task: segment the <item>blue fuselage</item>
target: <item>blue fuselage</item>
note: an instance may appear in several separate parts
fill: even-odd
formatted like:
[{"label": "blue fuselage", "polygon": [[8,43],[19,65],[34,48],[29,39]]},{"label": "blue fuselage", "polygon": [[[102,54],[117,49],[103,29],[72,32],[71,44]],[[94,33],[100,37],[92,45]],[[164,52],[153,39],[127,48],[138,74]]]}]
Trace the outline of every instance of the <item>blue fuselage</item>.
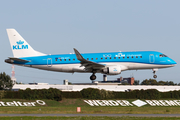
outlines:
[{"label": "blue fuselage", "polygon": [[[121,67],[121,71],[129,70],[148,69],[154,69],[170,67],[175,66],[177,63],[173,60],[165,55],[159,52],[151,51],[139,51],[137,52],[119,52],[99,53],[87,53],[81,54],[86,60],[90,61],[107,66],[119,66]],[[60,54],[58,55],[48,55],[44,56],[28,57],[20,58],[28,61],[30,62],[24,63],[16,61],[15,60],[13,64],[17,64],[35,68],[49,70],[63,72],[92,72],[90,71],[85,71],[83,66],[82,68],[80,63],[81,62],[77,59],[75,54]],[[100,72],[100,69],[99,71],[96,72]]]},{"label": "blue fuselage", "polygon": [[[173,65],[177,64],[175,61],[159,52],[149,51],[144,51],[142,52],[120,52],[102,53],[90,53],[80,54],[87,60],[92,61],[98,63],[112,63],[116,64],[116,62],[139,63],[146,64],[165,65]],[[59,55],[51,55],[34,57],[30,57],[20,58],[22,59],[30,61],[31,62],[25,63],[21,63],[15,62],[15,64],[35,65],[45,65],[50,64],[54,65],[61,64],[78,64],[80,63],[79,59],[78,61],[75,54],[61,54]]]}]

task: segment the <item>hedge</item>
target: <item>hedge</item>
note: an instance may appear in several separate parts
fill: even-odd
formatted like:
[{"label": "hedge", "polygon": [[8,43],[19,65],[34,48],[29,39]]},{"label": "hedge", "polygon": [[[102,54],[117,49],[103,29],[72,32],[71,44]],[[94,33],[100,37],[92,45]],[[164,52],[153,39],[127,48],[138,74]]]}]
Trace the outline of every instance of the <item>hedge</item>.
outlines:
[{"label": "hedge", "polygon": [[13,99],[11,98],[22,99],[30,99],[28,100],[35,99],[49,99],[53,100],[60,101],[62,100],[62,96],[61,93],[63,93],[59,90],[54,88],[44,89],[36,89],[32,90],[29,88],[25,89],[27,90],[11,91],[7,91],[5,94],[4,98],[9,98]]},{"label": "hedge", "polygon": [[118,92],[102,90],[91,88],[84,89],[80,91],[67,92],[63,92],[59,90],[54,88],[46,89],[36,89],[32,90],[29,88],[25,89],[27,90],[11,91],[2,91],[1,94],[1,98],[20,99],[30,99],[28,100],[35,99],[49,99],[59,101],[63,99],[61,98],[67,98],[92,99],[179,99],[180,97],[180,90],[178,91],[160,92],[159,91],[155,89],[141,90],[136,90],[128,92]]}]

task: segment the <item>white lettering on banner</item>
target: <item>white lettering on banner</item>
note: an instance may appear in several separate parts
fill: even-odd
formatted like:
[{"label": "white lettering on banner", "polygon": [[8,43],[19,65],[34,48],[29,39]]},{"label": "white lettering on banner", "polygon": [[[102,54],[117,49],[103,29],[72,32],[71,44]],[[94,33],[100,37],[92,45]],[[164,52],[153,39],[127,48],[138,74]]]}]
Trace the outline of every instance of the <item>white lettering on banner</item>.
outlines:
[{"label": "white lettering on banner", "polygon": [[148,104],[152,106],[156,106],[156,104],[155,104],[150,100],[145,100]]},{"label": "white lettering on banner", "polygon": [[91,106],[120,106],[118,105],[125,106],[133,106],[129,101],[125,100],[115,100],[117,101],[113,100],[84,100],[84,102],[85,102]]},{"label": "white lettering on banner", "polygon": [[85,100],[83,101],[87,103],[91,106],[99,106],[96,102],[95,100],[91,100],[93,101],[89,100],[87,101]]},{"label": "white lettering on banner", "polygon": [[134,106],[131,104],[126,100],[121,100],[128,106]]},{"label": "white lettering on banner", "polygon": [[0,101],[0,106],[23,106],[21,107],[26,106],[36,106],[36,103],[40,105],[46,105],[46,103],[44,101],[40,100],[36,100],[36,102],[22,102],[18,101],[8,102],[4,102]]},{"label": "white lettering on banner", "polygon": [[119,105],[116,101],[110,100],[107,101],[113,106],[119,106]]},{"label": "white lettering on banner", "polygon": [[17,101],[13,101],[13,104],[14,102],[15,106],[17,106],[19,105],[15,102]]},{"label": "white lettering on banner", "polygon": [[171,100],[167,101],[169,100],[165,100],[166,103],[171,106],[177,106],[176,103]]},{"label": "white lettering on banner", "polygon": [[7,106],[15,106],[13,102],[7,102],[7,104],[6,102]]},{"label": "white lettering on banner", "polygon": [[121,101],[123,100],[117,100],[117,104],[118,103],[122,106],[127,106]]},{"label": "white lettering on banner", "polygon": [[40,100],[36,100],[36,102],[40,105],[45,105],[46,103],[44,101]]},{"label": "white lettering on banner", "polygon": [[[85,102],[91,106],[135,106],[133,105],[140,107],[145,105],[156,106],[180,106],[180,100],[147,100],[141,101],[143,100],[137,100],[130,102],[126,100],[84,100],[84,102]],[[0,103],[2,104],[1,101]]]},{"label": "white lettering on banner", "polygon": [[101,100],[96,100],[97,103],[101,106],[107,106],[104,104],[103,103]]},{"label": "white lettering on banner", "polygon": [[151,100],[158,106],[162,106],[162,104],[158,103],[160,102],[156,100]]},{"label": "white lettering on banner", "polygon": [[168,106],[163,100],[159,100],[159,101],[162,105],[163,106]]},{"label": "white lettering on banner", "polygon": [[18,102],[19,106],[26,106],[21,104],[21,103],[23,103],[18,101],[17,104]]},{"label": "white lettering on banner", "polygon": [[32,106],[35,106],[36,102],[31,102]]},{"label": "white lettering on banner", "polygon": [[33,105],[29,102],[24,102],[24,105],[27,106],[31,106]]},{"label": "white lettering on banner", "polygon": [[106,100],[102,100],[103,103],[108,106],[113,106]]},{"label": "white lettering on banner", "polygon": [[180,106],[180,100],[174,100],[175,103],[179,106]]}]

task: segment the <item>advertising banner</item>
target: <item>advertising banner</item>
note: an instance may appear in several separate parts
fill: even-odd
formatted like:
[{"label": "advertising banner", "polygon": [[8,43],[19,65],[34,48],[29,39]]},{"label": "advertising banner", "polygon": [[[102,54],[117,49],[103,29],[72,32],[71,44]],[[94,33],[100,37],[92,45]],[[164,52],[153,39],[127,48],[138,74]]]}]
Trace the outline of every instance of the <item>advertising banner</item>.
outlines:
[{"label": "advertising banner", "polygon": [[42,106],[47,104],[43,101],[41,100],[37,100],[34,102],[22,102],[18,101],[6,102],[0,101],[0,107],[3,106],[25,106],[30,107],[31,106],[42,105]]},{"label": "advertising banner", "polygon": [[126,100],[85,100],[83,101],[91,106],[135,106],[139,107],[147,105],[154,106],[180,106],[180,100],[137,100],[130,102],[132,101]]}]

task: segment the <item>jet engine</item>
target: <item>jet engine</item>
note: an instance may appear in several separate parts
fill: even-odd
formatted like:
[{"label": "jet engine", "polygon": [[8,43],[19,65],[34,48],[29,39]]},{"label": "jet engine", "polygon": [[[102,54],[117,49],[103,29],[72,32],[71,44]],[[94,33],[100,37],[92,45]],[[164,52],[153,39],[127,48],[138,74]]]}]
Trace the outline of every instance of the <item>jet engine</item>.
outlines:
[{"label": "jet engine", "polygon": [[103,73],[110,75],[117,75],[121,73],[121,67],[119,66],[109,66],[111,67],[107,67],[102,70],[102,74]]}]

